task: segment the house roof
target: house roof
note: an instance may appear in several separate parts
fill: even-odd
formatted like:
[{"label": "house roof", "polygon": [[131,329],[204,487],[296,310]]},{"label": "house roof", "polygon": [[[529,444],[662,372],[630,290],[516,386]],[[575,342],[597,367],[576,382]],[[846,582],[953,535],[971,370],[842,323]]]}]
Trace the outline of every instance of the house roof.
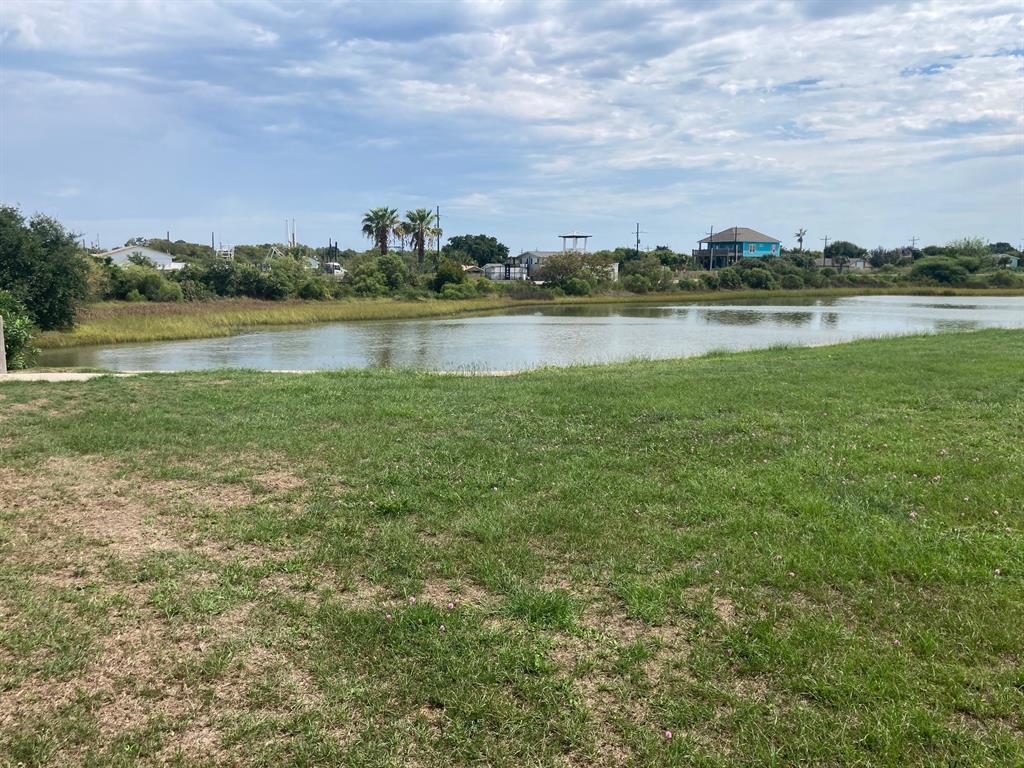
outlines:
[{"label": "house roof", "polygon": [[102,257],[112,257],[123,253],[129,255],[133,253],[156,254],[170,260],[172,256],[162,251],[157,250],[147,246],[136,246],[124,246],[116,248],[110,250],[96,255]]},{"label": "house roof", "polygon": [[700,243],[719,242],[725,242],[729,243],[738,242],[768,242],[781,243],[778,239],[774,238],[752,229],[744,227],[730,227],[714,234],[712,237],[708,237],[699,241]]}]

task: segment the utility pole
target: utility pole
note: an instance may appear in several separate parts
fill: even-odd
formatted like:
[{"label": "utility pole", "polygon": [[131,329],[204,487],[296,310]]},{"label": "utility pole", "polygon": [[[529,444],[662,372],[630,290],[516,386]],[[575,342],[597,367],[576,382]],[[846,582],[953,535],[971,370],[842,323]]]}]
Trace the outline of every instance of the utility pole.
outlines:
[{"label": "utility pole", "polygon": [[635,237],[636,237],[635,243],[636,245],[636,257],[638,261],[640,257],[640,237],[641,231],[639,221],[636,225]]},{"label": "utility pole", "polygon": [[822,253],[822,266],[824,269],[825,263],[825,250],[827,250],[829,239],[827,235],[822,239],[824,243],[824,247]]},{"label": "utility pole", "polygon": [[215,233],[211,231],[211,249],[215,251],[216,251],[215,242]]},{"label": "utility pole", "polygon": [[712,224],[707,232],[708,238],[709,268],[713,270],[714,268],[713,243],[714,229]]},{"label": "utility pole", "polygon": [[436,252],[436,261],[440,263],[442,233],[441,226],[441,219],[439,205],[437,205],[435,217],[437,233]]},{"label": "utility pole", "polygon": [[911,251],[917,250],[916,249],[916,241],[917,243],[919,239],[917,236],[913,236],[910,238],[911,242]]}]

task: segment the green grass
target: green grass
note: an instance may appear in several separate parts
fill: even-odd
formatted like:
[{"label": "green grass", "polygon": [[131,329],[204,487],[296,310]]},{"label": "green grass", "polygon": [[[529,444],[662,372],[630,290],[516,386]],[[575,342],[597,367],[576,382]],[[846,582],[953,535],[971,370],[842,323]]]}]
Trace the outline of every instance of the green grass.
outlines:
[{"label": "green grass", "polygon": [[172,304],[109,302],[89,306],[83,312],[78,326],[71,332],[47,332],[39,335],[35,344],[41,348],[57,348],[166,340],[231,336],[256,327],[296,325],[343,321],[445,317],[543,304],[666,303],[749,300],[756,299],[833,297],[857,295],[895,294],[902,295],[1024,295],[1024,290],[979,290],[904,286],[884,289],[848,288],[760,291],[751,290],[637,295],[633,294],[605,294],[588,297],[566,297],[540,302],[519,301],[500,296],[460,301],[444,300],[403,301],[388,299],[358,299],[322,302],[308,301],[289,301],[275,302],[250,299],[234,299]]},{"label": "green grass", "polygon": [[609,366],[539,371],[502,379],[374,370],[292,376],[242,372],[153,375],[70,384],[0,384],[0,763],[34,765],[276,765],[1006,766],[1024,763],[1024,333],[994,330]]}]

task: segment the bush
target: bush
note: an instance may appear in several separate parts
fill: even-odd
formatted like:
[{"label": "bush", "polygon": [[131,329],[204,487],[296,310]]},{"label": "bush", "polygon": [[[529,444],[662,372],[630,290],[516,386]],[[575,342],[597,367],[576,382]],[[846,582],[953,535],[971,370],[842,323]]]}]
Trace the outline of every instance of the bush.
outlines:
[{"label": "bush", "polygon": [[719,278],[719,284],[722,289],[734,290],[742,287],[743,281],[736,269],[730,267],[719,270],[718,274]]},{"label": "bush", "polygon": [[37,351],[31,344],[35,329],[26,307],[8,291],[0,290],[0,315],[3,319],[4,343],[4,352],[8,370],[14,370],[29,367],[35,359]]},{"label": "bush", "polygon": [[994,287],[1000,287],[1005,288],[1018,287],[1024,284],[1024,277],[1016,275],[1007,269],[1002,269],[989,274],[989,284]]},{"label": "bush", "polygon": [[445,287],[450,284],[459,284],[465,282],[465,273],[460,263],[450,259],[444,259],[438,266],[431,284],[432,291],[442,292]]},{"label": "bush", "polygon": [[329,299],[331,295],[329,287],[324,279],[320,278],[311,278],[301,285],[298,291],[298,297],[304,299],[321,301]]},{"label": "bush", "polygon": [[718,275],[712,272],[708,272],[701,275],[700,280],[701,282],[707,290],[719,290],[721,284]]},{"label": "bush", "polygon": [[180,285],[167,279],[163,274],[152,268],[134,265],[130,265],[123,268],[112,266],[107,298],[135,301],[147,300],[157,302],[175,302],[183,300],[183,291]]},{"label": "bush", "polygon": [[567,295],[574,296],[585,296],[590,294],[591,290],[590,284],[585,280],[581,278],[571,278],[564,284],[563,289]]},{"label": "bush", "polygon": [[217,296],[212,290],[202,283],[193,279],[183,279],[178,284],[182,292],[183,301],[200,301],[213,299]]},{"label": "bush", "polygon": [[624,289],[633,293],[644,294],[650,292],[652,287],[651,281],[645,276],[638,274],[631,274],[623,278],[621,282]]},{"label": "bush", "polygon": [[929,257],[918,260],[911,269],[910,276],[915,279],[932,281],[942,284],[956,284],[965,282],[969,272],[953,258],[941,257]]},{"label": "bush", "polygon": [[450,282],[444,284],[440,293],[443,299],[458,300],[476,298],[478,295],[476,288],[473,284],[466,282]]},{"label": "bush", "polygon": [[800,289],[804,287],[804,283],[803,278],[795,274],[787,274],[782,277],[780,284],[783,289]]},{"label": "bush", "polygon": [[769,270],[762,268],[754,268],[743,271],[743,279],[746,285],[751,288],[761,290],[769,290],[776,287],[776,281],[774,276]]}]

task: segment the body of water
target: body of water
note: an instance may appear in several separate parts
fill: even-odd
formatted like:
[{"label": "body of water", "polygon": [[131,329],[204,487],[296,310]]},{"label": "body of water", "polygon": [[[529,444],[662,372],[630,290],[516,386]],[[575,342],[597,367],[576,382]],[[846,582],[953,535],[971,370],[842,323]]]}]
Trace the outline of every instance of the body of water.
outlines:
[{"label": "body of water", "polygon": [[157,342],[44,351],[41,366],[96,367],[126,371],[194,370],[231,367],[271,370],[321,370],[357,367],[407,367],[435,370],[518,370],[550,365],[600,363],[640,358],[672,358],[694,356],[713,350],[740,350],[782,345],[819,345],[870,337],[993,327],[1024,328],[1024,297],[941,297],[867,296],[831,299],[664,305],[630,304],[529,307],[495,314],[442,319],[348,322],[304,327],[260,330],[223,338]]}]

